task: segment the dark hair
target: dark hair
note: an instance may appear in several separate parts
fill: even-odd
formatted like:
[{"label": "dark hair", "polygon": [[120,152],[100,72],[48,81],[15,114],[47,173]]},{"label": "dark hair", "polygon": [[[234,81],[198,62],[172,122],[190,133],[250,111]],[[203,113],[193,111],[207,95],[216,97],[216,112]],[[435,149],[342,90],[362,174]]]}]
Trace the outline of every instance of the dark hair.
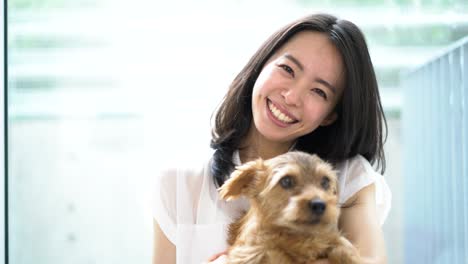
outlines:
[{"label": "dark hair", "polygon": [[[364,36],[358,27],[351,22],[326,14],[315,14],[300,19],[284,27],[272,35],[256,52],[250,60],[233,81],[215,115],[215,121],[212,133],[211,147],[215,150],[212,161],[211,170],[216,183],[221,186],[234,168],[232,157],[234,151],[239,148],[242,139],[247,133],[252,122],[251,97],[255,82],[265,64],[275,52],[297,33],[303,31],[313,31],[325,33],[340,52],[345,68],[345,87],[342,95],[335,108],[338,117],[335,122],[327,126],[320,126],[312,132],[299,138],[295,145],[295,149],[316,154],[333,164],[361,153],[373,165],[377,160],[377,167],[381,169],[382,174],[385,169],[385,159],[383,147],[387,131],[387,125],[380,99],[376,78]],[[385,128],[385,136],[382,134]]]}]

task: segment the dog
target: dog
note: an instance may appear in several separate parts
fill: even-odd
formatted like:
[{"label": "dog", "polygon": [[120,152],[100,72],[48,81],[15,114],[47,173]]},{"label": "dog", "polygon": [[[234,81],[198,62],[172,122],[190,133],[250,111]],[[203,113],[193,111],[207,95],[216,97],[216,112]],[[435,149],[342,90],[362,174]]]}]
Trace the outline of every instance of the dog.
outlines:
[{"label": "dog", "polygon": [[306,263],[322,258],[328,258],[331,263],[350,264],[361,263],[358,251],[340,232],[338,228],[338,219],[339,213],[337,176],[332,166],[315,155],[297,151],[292,151],[267,160],[258,159],[238,166],[219,190],[220,197],[228,201],[244,195],[250,202],[250,209],[239,219],[230,224],[228,230],[228,242],[229,246],[227,254],[228,264],[252,264],[269,263],[273,264]]}]

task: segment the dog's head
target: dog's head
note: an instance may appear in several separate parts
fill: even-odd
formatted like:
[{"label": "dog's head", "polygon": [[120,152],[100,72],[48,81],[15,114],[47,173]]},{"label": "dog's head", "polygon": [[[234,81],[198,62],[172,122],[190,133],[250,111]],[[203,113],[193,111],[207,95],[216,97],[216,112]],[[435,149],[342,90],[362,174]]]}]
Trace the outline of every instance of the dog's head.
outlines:
[{"label": "dog's head", "polygon": [[251,203],[251,210],[256,210],[256,213],[262,222],[280,227],[284,227],[301,232],[313,231],[318,226],[337,224],[339,209],[337,205],[337,198],[338,190],[336,173],[330,165],[315,155],[311,155],[303,152],[293,151],[265,161],[260,159],[238,166],[231,176],[220,189],[220,194],[223,199],[229,200],[234,199],[242,195],[248,197]]}]

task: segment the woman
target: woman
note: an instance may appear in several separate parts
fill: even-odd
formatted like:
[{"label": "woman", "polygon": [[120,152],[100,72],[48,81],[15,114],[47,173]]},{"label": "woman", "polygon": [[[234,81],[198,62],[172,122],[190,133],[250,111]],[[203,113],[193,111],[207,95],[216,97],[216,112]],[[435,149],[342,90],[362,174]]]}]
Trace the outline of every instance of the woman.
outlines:
[{"label": "woman", "polygon": [[[381,227],[390,207],[391,195],[382,176],[373,170],[371,164],[376,163],[384,170],[385,162],[383,151],[383,131],[386,127],[375,75],[363,34],[353,23],[324,14],[317,14],[299,19],[276,32],[258,50],[233,82],[215,116],[211,147],[216,151],[201,168],[189,169],[184,166],[163,172],[157,180],[154,219],[154,263],[174,263],[177,255],[177,263],[199,263],[211,255],[227,249],[225,227],[248,207],[244,200],[227,203],[218,199],[217,188],[223,184],[235,166],[259,158],[268,159],[293,149],[317,154],[334,165],[339,172],[340,191],[339,200],[342,206],[339,225],[345,236],[356,246],[367,263],[386,263],[385,247]],[[315,263],[328,263],[326,259]]]}]

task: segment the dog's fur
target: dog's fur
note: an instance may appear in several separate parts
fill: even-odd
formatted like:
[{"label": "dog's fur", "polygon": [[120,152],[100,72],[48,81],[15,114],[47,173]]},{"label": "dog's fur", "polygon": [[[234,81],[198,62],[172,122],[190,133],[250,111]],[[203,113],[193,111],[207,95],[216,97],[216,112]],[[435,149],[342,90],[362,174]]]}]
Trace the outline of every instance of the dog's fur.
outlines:
[{"label": "dog's fur", "polygon": [[228,237],[228,263],[270,263],[274,264],[305,263],[322,258],[328,258],[330,262],[343,264],[360,263],[359,253],[347,239],[340,234],[338,227],[339,208],[337,204],[337,195],[338,191],[336,174],[331,165],[325,162],[315,155],[294,151],[276,157],[265,161],[259,159],[237,167],[230,177],[220,189],[220,194],[223,199],[230,200],[243,195],[250,200],[250,209],[245,215],[230,225]]}]

